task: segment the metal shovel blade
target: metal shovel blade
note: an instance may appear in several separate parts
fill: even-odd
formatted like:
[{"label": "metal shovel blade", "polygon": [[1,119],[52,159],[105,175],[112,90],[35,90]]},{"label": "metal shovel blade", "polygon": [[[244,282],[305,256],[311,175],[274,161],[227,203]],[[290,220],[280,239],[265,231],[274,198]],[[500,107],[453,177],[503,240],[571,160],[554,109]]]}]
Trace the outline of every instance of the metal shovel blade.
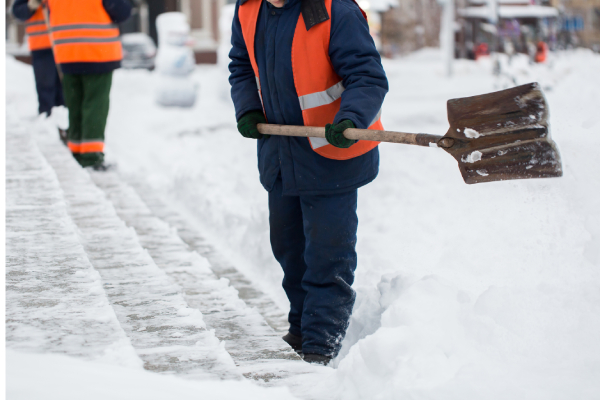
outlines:
[{"label": "metal shovel blade", "polygon": [[448,100],[447,105],[450,128],[439,144],[445,144],[443,148],[457,160],[464,180],[467,184],[516,179],[556,177],[562,176],[562,166],[559,152],[555,144],[551,139],[548,123],[549,112],[547,103],[538,83],[531,83],[502,91],[476,96]]}]

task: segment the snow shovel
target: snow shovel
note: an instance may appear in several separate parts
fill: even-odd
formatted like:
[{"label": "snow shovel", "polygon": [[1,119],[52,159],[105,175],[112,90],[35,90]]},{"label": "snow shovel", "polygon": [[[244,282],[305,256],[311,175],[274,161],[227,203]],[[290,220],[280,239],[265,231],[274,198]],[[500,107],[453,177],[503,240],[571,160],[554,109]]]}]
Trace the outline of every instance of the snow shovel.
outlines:
[{"label": "snow shovel", "polygon": [[[464,181],[468,184],[517,179],[557,177],[563,176],[559,151],[550,137],[548,117],[549,113],[547,103],[538,83],[531,83],[500,91],[471,97],[452,99],[447,102],[448,118],[450,127],[445,136],[359,129],[346,129],[343,136],[355,140],[370,140],[442,148],[456,159]],[[325,129],[321,127],[292,126],[265,124],[259,124],[258,129],[261,134],[325,138]]]}]

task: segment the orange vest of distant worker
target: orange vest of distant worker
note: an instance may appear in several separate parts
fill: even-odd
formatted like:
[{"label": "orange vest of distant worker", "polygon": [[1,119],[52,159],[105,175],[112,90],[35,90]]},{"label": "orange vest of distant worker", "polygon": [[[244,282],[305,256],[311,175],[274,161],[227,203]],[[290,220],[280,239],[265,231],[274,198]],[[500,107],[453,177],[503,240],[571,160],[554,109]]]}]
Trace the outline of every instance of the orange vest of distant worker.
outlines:
[{"label": "orange vest of distant worker", "polygon": [[113,22],[103,7],[102,0],[47,0],[50,11],[50,23],[52,35],[54,42],[54,56],[57,64],[87,62],[91,63],[100,62],[114,62],[122,60],[122,50],[119,35],[119,29]]},{"label": "orange vest of distant worker", "polygon": [[[340,107],[342,93],[345,89],[340,78],[333,69],[328,53],[330,39],[331,19],[312,26],[308,32],[301,12],[297,23],[292,46],[292,67],[295,86],[303,116],[305,126],[323,127],[328,123],[332,123]],[[261,6],[263,0],[248,0],[239,7],[238,14],[244,39],[255,75],[259,91],[260,87],[259,73],[255,55],[254,46],[257,20]],[[319,154],[327,158],[339,160],[346,160],[362,155],[375,148],[380,142],[360,140],[347,149],[338,148],[331,145],[323,138],[309,138],[312,149]],[[379,113],[367,129],[383,130]],[[332,0],[325,0],[326,9],[331,16],[331,10]]]},{"label": "orange vest of distant worker", "polygon": [[548,46],[545,42],[539,41],[536,47],[535,62],[540,63],[545,62],[547,57],[548,50]]},{"label": "orange vest of distant worker", "polygon": [[30,51],[42,50],[51,48],[50,38],[48,28],[45,22],[42,7],[39,7],[30,19],[28,19],[25,25],[26,27],[26,32],[28,36],[28,42]]}]

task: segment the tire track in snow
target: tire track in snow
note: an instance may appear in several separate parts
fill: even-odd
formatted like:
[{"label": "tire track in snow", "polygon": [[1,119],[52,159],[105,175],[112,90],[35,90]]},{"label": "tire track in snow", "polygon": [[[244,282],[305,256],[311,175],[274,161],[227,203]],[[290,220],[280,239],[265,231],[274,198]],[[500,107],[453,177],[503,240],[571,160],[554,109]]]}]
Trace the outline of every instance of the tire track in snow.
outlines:
[{"label": "tire track in snow", "polygon": [[155,216],[132,187],[123,182],[116,172],[91,173],[95,184],[105,191],[119,215],[127,224],[135,229],[142,246],[146,248],[159,267],[165,271],[184,290],[185,298],[189,305],[200,310],[208,327],[215,330],[216,337],[226,342],[226,350],[230,353],[239,369],[246,377],[265,382],[284,379],[290,376],[313,371],[313,367],[303,363],[296,354],[266,322],[262,315],[255,308],[249,308],[238,296],[237,290],[230,286],[227,279],[219,279],[213,272],[208,261],[187,245],[167,223]]},{"label": "tire track in snow", "polygon": [[133,229],[127,227],[117,214],[103,192],[93,183],[87,170],[81,169],[66,148],[58,141],[47,134],[37,136],[38,144],[47,161],[54,169],[69,205],[68,212],[79,229],[84,247],[93,266],[101,275],[105,290],[121,325],[127,334],[147,370],[169,373],[176,373],[190,378],[203,379],[238,379],[242,378],[233,361],[213,332],[207,330],[201,314],[198,310],[190,308],[183,297],[181,287],[173,283],[156,265],[150,256],[141,246]]},{"label": "tire track in snow", "polygon": [[100,276],[92,267],[79,240],[76,229],[67,212],[67,206],[55,174],[45,160],[31,136],[21,127],[8,126],[6,138],[7,149],[6,168],[6,339],[8,348],[39,352],[54,352],[126,366],[141,367],[143,363],[136,354],[129,340],[122,329],[102,287]]}]

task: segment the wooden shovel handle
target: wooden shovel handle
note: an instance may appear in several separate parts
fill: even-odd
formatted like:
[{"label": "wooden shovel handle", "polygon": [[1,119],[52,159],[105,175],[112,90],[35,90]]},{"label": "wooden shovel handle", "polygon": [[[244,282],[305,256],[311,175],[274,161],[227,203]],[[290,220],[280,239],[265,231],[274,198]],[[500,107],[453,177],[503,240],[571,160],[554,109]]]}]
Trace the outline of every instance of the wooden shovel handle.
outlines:
[{"label": "wooden shovel handle", "polygon": [[[416,145],[430,147],[433,142],[433,148],[442,137],[428,134],[418,134],[399,132],[361,129],[349,128],[344,131],[344,136],[349,139],[358,140],[365,140]],[[307,137],[325,138],[325,127],[296,126],[269,124],[258,124],[258,129],[260,133],[269,135]]]}]

